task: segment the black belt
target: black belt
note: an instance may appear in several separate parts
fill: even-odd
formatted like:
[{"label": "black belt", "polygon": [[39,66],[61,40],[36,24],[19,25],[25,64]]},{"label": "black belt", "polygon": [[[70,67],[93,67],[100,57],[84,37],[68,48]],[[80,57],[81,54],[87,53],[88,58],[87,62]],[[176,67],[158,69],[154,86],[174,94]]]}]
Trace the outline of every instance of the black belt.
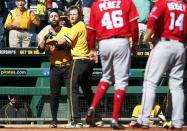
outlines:
[{"label": "black belt", "polygon": [[28,31],[28,29],[25,29],[17,28],[12,30],[23,31]]},{"label": "black belt", "polygon": [[113,36],[110,38],[128,38],[125,36]]},{"label": "black belt", "polygon": [[52,64],[53,67],[61,68],[70,66],[70,63],[68,61],[67,63],[59,64]]}]

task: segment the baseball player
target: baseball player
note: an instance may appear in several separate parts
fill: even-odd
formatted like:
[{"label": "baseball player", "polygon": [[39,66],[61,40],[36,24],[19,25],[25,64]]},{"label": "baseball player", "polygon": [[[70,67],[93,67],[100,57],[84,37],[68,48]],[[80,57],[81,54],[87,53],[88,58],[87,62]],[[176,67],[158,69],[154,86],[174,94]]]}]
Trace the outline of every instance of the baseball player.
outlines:
[{"label": "baseball player", "polygon": [[142,103],[141,101],[142,110],[141,114],[136,123],[134,127],[143,128],[149,128],[149,123],[150,113],[152,108],[154,104],[156,92],[156,88],[160,80],[164,73],[167,73],[169,77],[169,88],[171,92],[172,98],[172,129],[181,130],[182,128],[184,116],[184,95],[182,86],[183,80],[183,75],[185,64],[185,52],[184,43],[185,36],[187,32],[187,11],[186,4],[180,0],[161,0],[156,2],[151,12],[148,20],[146,33],[143,42],[145,43],[149,41],[154,31],[154,41],[157,41],[155,46],[152,50],[148,59],[145,71],[144,78],[143,86],[144,86],[143,90]]},{"label": "baseball player", "polygon": [[82,91],[89,106],[90,106],[94,95],[92,90],[91,87],[91,80],[94,62],[92,62],[89,58],[90,53],[90,49],[88,48],[87,39],[87,32],[86,27],[82,20],[83,20],[83,17],[82,12],[78,6],[71,6],[68,10],[68,17],[72,25],[68,34],[67,34],[61,37],[64,37],[55,41],[47,43],[49,44],[55,44],[58,46],[66,44],[71,45],[71,53],[73,57],[73,59],[70,66],[69,74],[68,91],[70,103],[71,122],[64,126],[66,128],[82,128],[83,126],[82,122],[81,121],[81,116],[79,108],[79,86],[81,86]]},{"label": "baseball player", "polygon": [[107,91],[107,90],[112,83],[114,83],[115,92],[114,92],[113,115],[112,114],[111,127],[114,129],[124,129],[124,127],[118,124],[119,113],[125,96],[125,91],[128,85],[129,73],[130,63],[131,51],[128,39],[131,35],[134,43],[132,46],[132,50],[135,54],[136,48],[136,44],[138,40],[138,22],[137,24],[138,14],[135,6],[131,0],[99,0],[92,4],[90,15],[90,19],[88,23],[88,27],[89,45],[92,50],[91,51],[90,59],[97,61],[97,57],[95,49],[95,44],[96,36],[99,41],[99,48],[103,74],[101,79],[97,87],[94,98],[90,107],[88,110],[86,119],[87,123],[93,126],[95,111],[99,103]]},{"label": "baseball player", "polygon": [[[51,106],[52,121],[50,127],[52,128],[56,128],[57,126],[57,115],[59,104],[59,100],[60,96],[61,88],[64,82],[66,87],[68,86],[67,84],[69,80],[68,77],[69,70],[71,57],[70,49],[62,47],[63,46],[46,45],[47,42],[57,39],[61,38],[63,35],[68,33],[70,29],[64,26],[66,23],[65,24],[66,19],[64,18],[65,19],[60,18],[61,12],[60,13],[57,9],[53,9],[49,15],[48,21],[50,26],[44,28],[38,35],[38,50],[41,52],[48,51],[51,53],[50,58],[51,65],[50,68],[50,85],[51,97],[50,108]],[[60,25],[60,23],[65,23],[62,25]]]}]

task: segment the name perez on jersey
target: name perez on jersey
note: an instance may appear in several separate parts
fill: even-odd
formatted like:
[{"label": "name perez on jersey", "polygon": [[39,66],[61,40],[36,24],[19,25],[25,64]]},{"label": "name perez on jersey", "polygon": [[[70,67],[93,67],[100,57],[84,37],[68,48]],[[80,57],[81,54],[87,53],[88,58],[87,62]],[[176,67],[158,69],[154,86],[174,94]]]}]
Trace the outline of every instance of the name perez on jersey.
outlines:
[{"label": "name perez on jersey", "polygon": [[105,1],[107,2],[100,3],[99,6],[100,11],[106,10],[109,9],[120,8],[121,1]]},{"label": "name perez on jersey", "polygon": [[172,3],[167,3],[168,9],[170,10],[174,10],[185,11],[185,6],[182,4],[171,2]]}]

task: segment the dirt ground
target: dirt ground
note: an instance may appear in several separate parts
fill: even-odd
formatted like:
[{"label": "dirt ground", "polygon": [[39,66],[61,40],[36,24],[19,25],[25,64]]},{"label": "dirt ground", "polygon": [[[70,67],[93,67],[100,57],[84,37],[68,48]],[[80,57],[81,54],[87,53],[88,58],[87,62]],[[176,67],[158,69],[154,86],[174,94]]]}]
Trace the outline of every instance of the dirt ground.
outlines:
[{"label": "dirt ground", "polygon": [[[26,125],[28,126],[22,125],[24,126],[20,125],[16,125],[12,126],[10,125],[6,125],[5,128],[0,128],[0,131],[11,131],[9,130],[14,131],[112,131],[112,127],[111,129],[109,126],[98,128],[99,127],[95,128],[91,128],[87,127],[76,129],[70,129],[64,128],[61,126],[60,126],[57,128],[48,128],[50,127],[46,125],[44,126],[40,125],[36,126]],[[152,127],[147,130],[153,131],[151,130],[156,131],[170,131],[169,129],[165,129],[160,127]],[[137,131],[146,130],[144,129],[134,129],[126,127],[125,130],[126,131]],[[185,126],[183,129],[183,131],[187,131],[187,127]]]},{"label": "dirt ground", "polygon": [[[31,128],[33,129],[29,128],[13,128],[9,129],[11,128],[7,128],[5,129],[0,129],[0,131],[11,131],[9,130],[14,131],[112,131],[112,129],[110,128],[89,128],[73,129],[69,129],[55,128],[51,129],[53,128]],[[169,130],[161,128],[151,128],[148,130],[153,131],[169,131]],[[137,131],[141,131],[146,129],[132,129],[126,128],[125,131],[133,131],[131,130]],[[187,131],[187,128],[186,128],[184,129],[183,130],[183,131]]]}]

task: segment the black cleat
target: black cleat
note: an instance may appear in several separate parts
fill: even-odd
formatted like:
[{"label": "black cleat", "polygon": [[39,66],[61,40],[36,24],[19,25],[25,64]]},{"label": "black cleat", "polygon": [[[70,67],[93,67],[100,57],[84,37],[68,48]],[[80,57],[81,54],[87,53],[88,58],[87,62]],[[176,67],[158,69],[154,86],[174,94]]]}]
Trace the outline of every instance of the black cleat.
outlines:
[{"label": "black cleat", "polygon": [[142,125],[137,122],[135,124],[131,125],[132,128],[136,128],[149,129],[149,125]]},{"label": "black cleat", "polygon": [[180,131],[183,129],[181,128],[177,128],[173,126],[172,125],[171,130],[175,130]]},{"label": "black cleat", "polygon": [[133,128],[141,128],[142,125],[137,122],[132,125],[130,126]]},{"label": "black cleat", "polygon": [[0,125],[0,128],[5,128],[5,126],[4,125]]},{"label": "black cleat", "polygon": [[52,128],[57,128],[57,122],[56,121],[52,121],[49,127]]},{"label": "black cleat", "polygon": [[111,128],[113,128],[113,130],[124,130],[125,128],[125,127],[121,125],[116,122],[112,122],[111,124]]},{"label": "black cleat", "polygon": [[90,124],[90,127],[94,127],[95,125],[95,110],[90,108],[89,107],[86,118],[86,122],[89,126]]}]

